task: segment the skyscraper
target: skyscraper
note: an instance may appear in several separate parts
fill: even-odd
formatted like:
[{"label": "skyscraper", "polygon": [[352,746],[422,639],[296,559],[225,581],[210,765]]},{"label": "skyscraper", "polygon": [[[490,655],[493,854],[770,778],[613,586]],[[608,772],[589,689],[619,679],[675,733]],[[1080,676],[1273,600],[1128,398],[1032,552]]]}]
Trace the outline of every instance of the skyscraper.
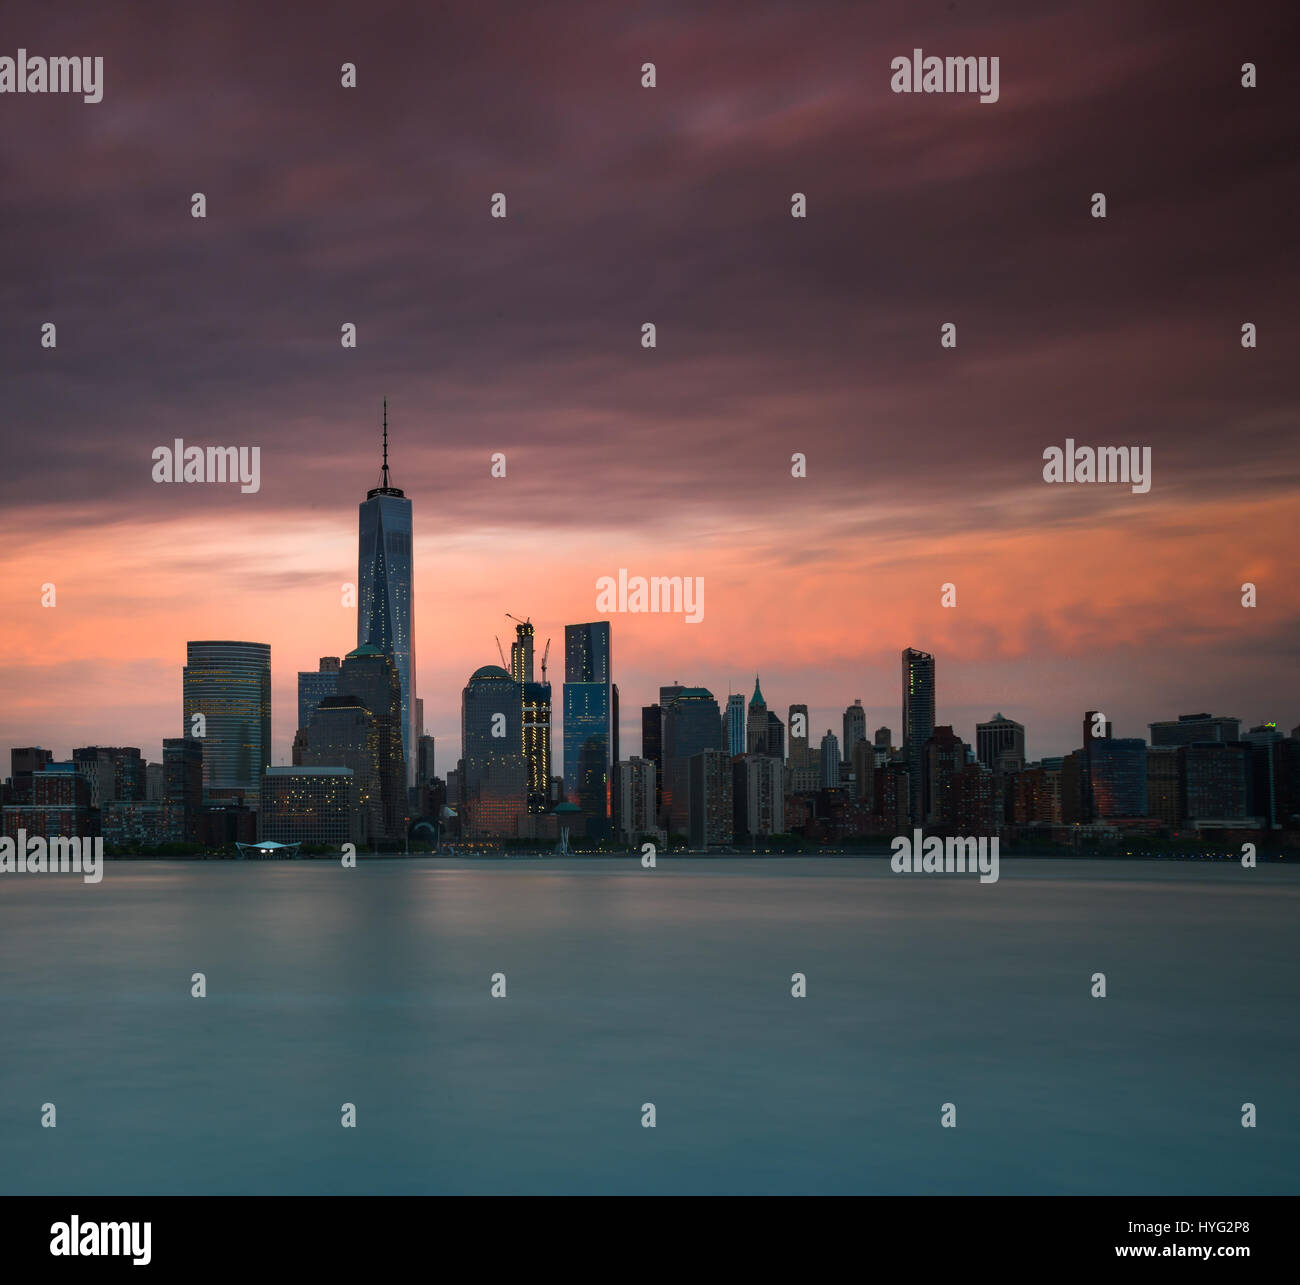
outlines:
[{"label": "skyscraper", "polygon": [[[400,680],[392,655],[368,643],[355,649],[342,660],[339,680],[340,698],[326,698],[321,711],[351,697],[374,717],[377,731],[377,757],[376,772],[380,803],[377,813],[379,832],[371,831],[370,838],[395,842],[403,839],[409,810],[407,783],[409,776],[401,742],[402,716]],[[340,732],[340,743],[353,744],[351,732]],[[349,767],[349,759],[328,766]]]},{"label": "skyscraper", "polygon": [[522,750],[528,769],[527,804],[529,813],[544,813],[549,810],[548,787],[551,771],[551,741],[552,691],[550,682],[537,682],[529,680],[522,683]]},{"label": "skyscraper", "polygon": [[516,640],[511,647],[511,675],[515,682],[522,684],[532,682],[534,678],[534,639],[535,631],[530,619],[516,624]]},{"label": "skyscraper", "polygon": [[662,802],[663,780],[662,735],[662,712],[660,704],[642,707],[642,758],[655,766],[655,817],[657,825],[658,811]]},{"label": "skyscraper", "polygon": [[380,485],[369,490],[359,509],[359,540],[357,646],[372,645],[391,657],[398,672],[401,694],[401,739],[407,786],[415,783],[418,738],[413,625],[413,597],[412,506],[402,490],[389,486],[387,418],[385,398],[383,422],[383,460]]},{"label": "skyscraper", "polygon": [[462,775],[460,784],[463,833],[469,838],[516,837],[519,832],[519,818],[528,811],[529,765],[525,757],[522,727],[523,711],[519,685],[502,667],[489,665],[476,670],[462,692]]},{"label": "skyscraper", "polygon": [[909,770],[910,812],[913,824],[924,823],[924,776],[922,759],[925,745],[934,731],[935,707],[935,660],[934,655],[908,647],[902,651],[902,726],[904,756]]},{"label": "skyscraper", "polygon": [[1088,767],[1095,819],[1146,817],[1148,812],[1147,765],[1147,744],[1141,738],[1096,738],[1090,742]]},{"label": "skyscraper", "polygon": [[688,766],[691,758],[707,749],[722,751],[722,727],[718,703],[711,692],[704,688],[678,687],[674,689],[661,689],[661,700],[666,692],[670,700],[663,713],[663,753],[665,781],[663,803],[668,815],[668,830],[686,835],[690,823],[689,780]]},{"label": "skyscraper", "polygon": [[1023,764],[1025,757],[1024,726],[1013,720],[1005,718],[1001,713],[996,713],[993,719],[976,725],[977,740],[976,747],[978,761],[993,769],[997,768],[999,758],[1009,753]]},{"label": "skyscraper", "polygon": [[723,746],[730,756],[746,754],[747,742],[746,708],[743,694],[733,693],[728,696],[727,706],[724,716],[726,723],[726,739]]},{"label": "skyscraper", "polygon": [[807,704],[791,704],[788,711],[789,725],[789,766],[793,769],[806,769],[811,766],[809,743],[809,717]]},{"label": "skyscraper", "polygon": [[271,664],[269,644],[234,641],[192,641],[187,643],[187,663],[183,671],[183,737],[193,734],[195,714],[203,714],[203,783],[206,791],[244,791],[256,799],[263,772],[271,757]]},{"label": "skyscraper", "polygon": [[613,750],[613,698],[611,678],[611,629],[608,620],[565,626],[564,741],[564,774],[566,791],[588,819],[587,833],[600,838],[604,833],[603,822],[609,817],[609,784]]},{"label": "skyscraper", "polygon": [[1179,716],[1176,721],[1163,721],[1149,724],[1152,746],[1173,746],[1190,744],[1196,742],[1237,742],[1240,738],[1240,719],[1198,713]]},{"label": "skyscraper", "polygon": [[[382,782],[384,767],[381,749],[380,722],[357,695],[349,693],[341,696],[327,696],[320,702],[306,728],[306,742],[297,765],[309,768],[350,768],[355,786],[357,807],[365,816],[364,826],[358,830],[362,841],[384,837],[386,828]],[[390,750],[396,732],[390,717],[388,737]]]},{"label": "skyscraper", "polygon": [[324,698],[338,694],[338,675],[341,661],[339,657],[320,657],[318,671],[298,671],[298,717],[297,728],[307,727],[317,707]]},{"label": "skyscraper", "polygon": [[831,730],[827,729],[820,746],[821,780],[823,788],[838,788],[840,773],[840,751],[837,739]]},{"label": "skyscraper", "polygon": [[858,741],[866,739],[866,724],[865,711],[860,698],[855,700],[854,704],[846,708],[843,717],[843,743],[841,747],[845,762],[852,763],[853,753]]}]

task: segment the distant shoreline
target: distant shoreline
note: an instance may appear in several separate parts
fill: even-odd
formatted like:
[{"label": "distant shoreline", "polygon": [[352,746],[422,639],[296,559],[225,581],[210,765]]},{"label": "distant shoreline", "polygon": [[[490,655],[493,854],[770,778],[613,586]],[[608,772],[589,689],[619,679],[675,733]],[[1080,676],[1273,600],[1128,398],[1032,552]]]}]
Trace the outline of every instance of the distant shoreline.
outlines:
[{"label": "distant shoreline", "polygon": [[[424,853],[357,853],[357,861],[445,860],[450,861],[552,861],[621,860],[640,863],[639,852],[571,852],[566,854],[494,851],[490,852]],[[1053,851],[1049,852],[1010,852],[1002,854],[1002,860],[1100,861],[1111,862],[1168,861],[1226,864],[1240,864],[1240,853],[1122,853]],[[712,852],[695,850],[660,852],[655,859],[729,861],[789,859],[794,860],[825,859],[859,860],[866,859],[889,860],[891,851],[861,852]],[[242,862],[253,864],[288,864],[308,862],[339,862],[342,853],[304,854],[291,858],[243,858],[232,855],[119,854],[105,857],[105,861]],[[1255,860],[1272,865],[1300,865],[1300,854],[1259,852]]]}]

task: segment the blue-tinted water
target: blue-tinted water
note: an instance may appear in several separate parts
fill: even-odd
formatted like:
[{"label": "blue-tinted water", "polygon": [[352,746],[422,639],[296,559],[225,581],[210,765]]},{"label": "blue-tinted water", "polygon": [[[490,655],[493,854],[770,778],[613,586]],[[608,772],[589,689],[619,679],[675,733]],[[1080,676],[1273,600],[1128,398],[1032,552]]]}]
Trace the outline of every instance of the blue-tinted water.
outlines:
[{"label": "blue-tinted water", "polygon": [[[1300,1152],[1300,876],[1295,869],[1185,863],[1003,860],[1001,881],[893,875],[883,859],[664,860],[651,872],[631,860],[365,862],[350,871],[332,863],[111,863],[98,887],[72,876],[0,875],[0,1191],[7,1193],[445,1193],[472,1192],[1295,1193]],[[208,998],[190,997],[193,972],[206,973]],[[942,1103],[956,1104],[957,1129],[940,1128]],[[1106,973],[1108,998],[1091,998],[1092,973]],[[1240,1127],[1243,1102],[1257,1105],[1258,1128]],[[807,999],[791,998],[793,972],[807,974]],[[342,1103],[356,1104],[358,1128],[340,1127]],[[57,1128],[40,1127],[42,1103],[56,1104]],[[506,974],[507,998],[490,998],[495,972]],[[642,1103],[655,1104],[657,1128],[642,1128]]]}]

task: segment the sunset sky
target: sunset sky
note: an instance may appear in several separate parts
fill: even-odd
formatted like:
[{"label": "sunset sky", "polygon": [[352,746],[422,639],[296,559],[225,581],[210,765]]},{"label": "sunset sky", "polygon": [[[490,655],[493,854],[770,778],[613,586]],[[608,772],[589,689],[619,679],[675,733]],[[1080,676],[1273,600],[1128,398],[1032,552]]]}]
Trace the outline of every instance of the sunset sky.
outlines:
[{"label": "sunset sky", "polygon": [[[378,481],[380,400],[388,396],[393,480],[414,502],[417,681],[442,776],[458,756],[460,689],[527,615],[551,646],[558,772],[564,624],[595,619],[596,578],[619,573],[704,577],[705,617],[612,616],[625,754],[640,752],[640,708],[670,681],[751,692],[756,671],[771,707],[807,702],[815,741],[856,697],[900,739],[899,651],[909,644],[937,654],[937,720],[973,741],[975,722],[1001,712],[1026,724],[1030,758],[1074,749],[1085,709],[1104,710],[1118,736],[1147,736],[1147,722],[1197,711],[1300,724],[1300,454],[1297,450],[1298,137],[1293,65],[1281,61],[1283,4],[971,3],[520,4],[323,6],[306,22],[269,5],[60,5],[7,3],[0,54],[103,55],[103,102],[66,95],[0,95],[1,775],[10,745],[137,744],[151,760],[180,728],[186,639],[240,638],[272,645],[274,761],[286,760],[296,721],[296,672],[355,646],[355,610],[340,606],[340,584],[356,579],[357,504]],[[151,452],[179,436],[188,444],[261,446],[261,489],[153,483]],[[891,58],[924,53],[1000,57],[1000,100],[890,92]],[[1042,452],[1065,443],[1151,447],[1153,488],[1046,485]],[[808,218],[790,218],[791,193],[807,194]],[[1258,63],[1259,87],[1240,86],[1244,61]],[[506,193],[508,218],[489,217],[492,193]],[[342,323],[358,325],[357,349],[340,347]],[[940,348],[942,323],[957,324],[958,347]],[[357,64],[357,89],[340,87],[342,63]],[[1242,582],[1258,584],[1257,608],[1241,607]],[[658,348],[641,348],[642,323],[658,326]],[[791,453],[807,454],[808,477],[791,477]],[[1092,193],[1106,193],[1108,217],[1090,217]],[[53,321],[59,346],[41,349],[41,324]],[[1258,326],[1258,348],[1241,347],[1242,323]],[[939,606],[944,582],[957,585],[957,608]]]}]

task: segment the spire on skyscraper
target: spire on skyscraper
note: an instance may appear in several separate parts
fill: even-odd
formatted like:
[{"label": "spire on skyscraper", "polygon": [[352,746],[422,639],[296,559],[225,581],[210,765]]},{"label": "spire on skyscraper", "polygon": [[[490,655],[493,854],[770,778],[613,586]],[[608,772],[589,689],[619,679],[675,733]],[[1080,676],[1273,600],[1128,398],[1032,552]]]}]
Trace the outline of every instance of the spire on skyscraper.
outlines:
[{"label": "spire on skyscraper", "polygon": [[386,396],[383,400],[383,455],[382,478],[381,484],[384,489],[388,489],[389,485],[388,446],[387,423],[387,401]]},{"label": "spire on skyscraper", "polygon": [[756,674],[754,694],[750,702],[750,708],[761,707],[766,708],[766,703],[761,692],[759,684],[759,676]]}]

